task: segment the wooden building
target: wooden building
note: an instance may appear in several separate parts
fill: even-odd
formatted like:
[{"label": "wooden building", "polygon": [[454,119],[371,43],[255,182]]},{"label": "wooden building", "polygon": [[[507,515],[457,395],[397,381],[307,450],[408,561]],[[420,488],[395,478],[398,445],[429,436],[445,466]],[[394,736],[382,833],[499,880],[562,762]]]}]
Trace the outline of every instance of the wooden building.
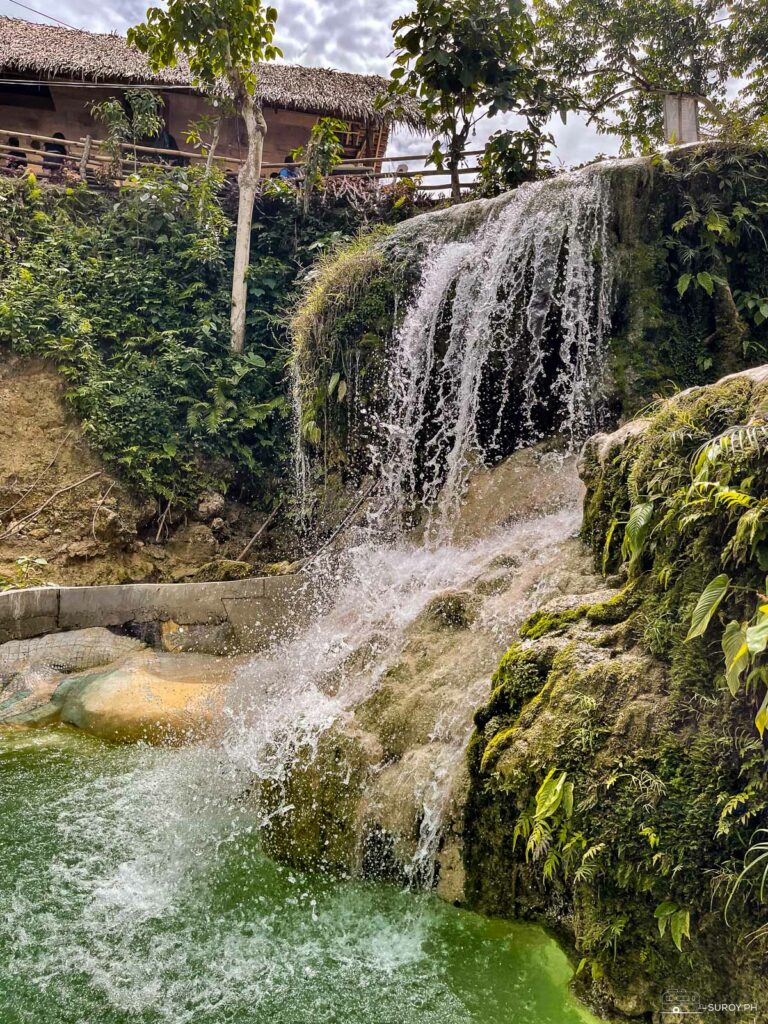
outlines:
[{"label": "wooden building", "polygon": [[[187,63],[156,73],[150,70],[146,58],[118,34],[99,34],[0,16],[0,143],[7,143],[6,136],[17,136],[22,148],[29,148],[29,135],[52,136],[59,131],[66,139],[103,138],[106,129],[89,115],[91,104],[123,94],[126,88],[148,87],[162,96],[164,121],[179,147],[185,150],[184,132],[190,123],[211,110],[210,100],[193,87]],[[306,143],[311,128],[321,116],[335,116],[349,126],[344,141],[347,160],[384,156],[391,121],[376,110],[376,100],[386,84],[382,78],[323,69],[271,63],[258,68],[258,91],[268,128],[264,149],[265,174],[284,161],[290,150]],[[235,114],[224,121],[217,156],[241,159],[245,149],[245,129]],[[401,116],[401,121],[418,128],[417,112]]]}]

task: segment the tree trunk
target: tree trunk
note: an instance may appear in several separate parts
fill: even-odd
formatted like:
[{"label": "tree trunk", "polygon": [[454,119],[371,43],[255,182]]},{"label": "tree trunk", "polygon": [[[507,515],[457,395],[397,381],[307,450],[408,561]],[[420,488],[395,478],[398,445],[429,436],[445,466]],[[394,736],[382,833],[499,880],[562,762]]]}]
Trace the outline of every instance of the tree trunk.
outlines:
[{"label": "tree trunk", "polygon": [[221,116],[216,120],[210,146],[207,153],[205,168],[205,177],[208,178],[212,171],[215,152],[220,138],[221,122]]},{"label": "tree trunk", "polygon": [[460,177],[458,172],[459,168],[458,160],[454,160],[452,156],[449,168],[451,180],[451,190],[452,200],[455,202],[459,202],[461,198]]},{"label": "tree trunk", "polygon": [[253,207],[261,170],[263,143],[267,127],[260,108],[252,96],[247,93],[241,98],[241,111],[245,124],[248,144],[246,158],[238,174],[239,200],[231,301],[231,347],[234,352],[243,352],[245,340],[247,293],[247,274],[249,266]]}]

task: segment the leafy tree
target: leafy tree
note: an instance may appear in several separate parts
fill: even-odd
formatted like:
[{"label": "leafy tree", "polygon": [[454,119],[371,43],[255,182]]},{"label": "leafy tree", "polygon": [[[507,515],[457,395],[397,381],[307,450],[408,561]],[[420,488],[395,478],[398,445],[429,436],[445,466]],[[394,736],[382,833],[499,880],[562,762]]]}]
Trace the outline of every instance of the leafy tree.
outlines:
[{"label": "leafy tree", "polygon": [[491,197],[526,182],[551,175],[553,171],[548,159],[554,140],[552,136],[539,130],[526,129],[521,131],[501,130],[494,133],[489,139],[479,163],[479,172],[476,190],[482,197]]},{"label": "leafy tree", "polygon": [[768,45],[768,21],[763,0],[743,0],[725,6],[721,0],[534,0],[537,25],[547,59],[571,92],[571,106],[586,111],[600,130],[619,133],[628,149],[634,144],[644,150],[663,140],[662,95],[671,91],[694,96],[702,106],[704,123],[723,129],[738,121],[739,103],[728,102],[728,82],[735,75],[751,75],[752,100],[762,101],[764,114],[768,91],[768,78],[764,71]]},{"label": "leafy tree", "polygon": [[308,212],[312,193],[322,182],[323,178],[329,174],[344,159],[344,148],[338,136],[349,128],[345,122],[334,118],[327,117],[319,119],[312,129],[307,147],[299,147],[293,150],[291,155],[296,162],[303,162],[303,169],[302,206],[305,216]]},{"label": "leafy tree", "polygon": [[529,130],[539,131],[554,108],[561,105],[551,82],[539,71],[535,26],[522,0],[417,0],[415,10],[393,22],[395,60],[386,100],[396,108],[407,98],[417,100],[429,131],[436,136],[430,160],[438,167],[449,169],[454,200],[460,197],[459,168],[466,144],[480,119],[502,112],[518,112],[527,118]]},{"label": "leafy tree", "polygon": [[761,0],[747,0],[747,2],[731,3],[728,21],[728,39],[733,58],[734,72],[745,80],[742,96],[747,112],[764,123],[768,117],[768,6]]},{"label": "leafy tree", "polygon": [[102,102],[92,104],[90,110],[92,116],[105,125],[107,130],[106,148],[111,156],[115,177],[122,177],[123,145],[129,144],[133,146],[134,173],[138,162],[136,147],[143,139],[156,137],[163,128],[163,120],[160,111],[163,105],[163,98],[148,90],[127,90],[124,103],[114,96]]},{"label": "leafy tree", "polygon": [[267,128],[256,93],[258,62],[281,56],[281,51],[272,43],[278,14],[274,7],[263,7],[261,0],[170,0],[166,9],[150,8],[144,23],[129,30],[128,40],[148,56],[151,66],[156,69],[175,66],[181,54],[187,57],[194,82],[209,92],[214,93],[223,80],[229,87],[236,107],[244,119],[247,137],[247,154],[239,174],[239,204],[231,303],[231,343],[234,351],[241,352],[244,347],[246,323],[247,275],[254,202],[261,171],[263,143]]}]

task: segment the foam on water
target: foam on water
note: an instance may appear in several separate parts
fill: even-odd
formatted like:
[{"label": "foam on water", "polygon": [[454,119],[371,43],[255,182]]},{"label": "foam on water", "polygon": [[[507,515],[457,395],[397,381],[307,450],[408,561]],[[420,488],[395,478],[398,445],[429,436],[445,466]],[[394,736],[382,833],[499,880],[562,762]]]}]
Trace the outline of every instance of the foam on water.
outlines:
[{"label": "foam on water", "polygon": [[0,739],[0,804],[4,818],[0,844],[5,879],[0,891],[0,1020],[28,1024],[273,1024],[363,1024],[493,1024],[508,1021],[510,1012],[529,1024],[576,1024],[589,1018],[568,998],[564,985],[571,970],[556,946],[537,929],[491,922],[389,887],[338,883],[279,867],[259,854],[253,815],[239,802],[226,772],[221,780],[219,751],[97,747],[65,732],[44,746]]}]

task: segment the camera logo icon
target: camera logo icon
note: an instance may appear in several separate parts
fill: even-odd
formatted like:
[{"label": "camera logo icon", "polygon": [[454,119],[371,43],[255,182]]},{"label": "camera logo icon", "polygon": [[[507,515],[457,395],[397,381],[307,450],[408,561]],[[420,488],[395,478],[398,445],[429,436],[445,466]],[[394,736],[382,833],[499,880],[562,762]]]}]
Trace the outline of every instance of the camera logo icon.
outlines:
[{"label": "camera logo icon", "polygon": [[678,1017],[698,1012],[700,1001],[698,995],[689,991],[679,990],[671,990],[664,993],[662,997],[662,1014],[671,1018]]}]

